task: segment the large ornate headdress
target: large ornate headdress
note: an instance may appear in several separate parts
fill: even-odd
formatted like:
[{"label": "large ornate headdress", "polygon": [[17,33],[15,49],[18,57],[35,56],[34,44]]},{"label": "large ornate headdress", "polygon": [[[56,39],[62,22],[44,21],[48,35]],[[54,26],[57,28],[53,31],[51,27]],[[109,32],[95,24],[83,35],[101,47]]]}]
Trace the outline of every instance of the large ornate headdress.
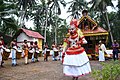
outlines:
[{"label": "large ornate headdress", "polygon": [[76,19],[72,19],[70,23],[70,25],[75,25],[73,26],[78,27],[78,20]]}]

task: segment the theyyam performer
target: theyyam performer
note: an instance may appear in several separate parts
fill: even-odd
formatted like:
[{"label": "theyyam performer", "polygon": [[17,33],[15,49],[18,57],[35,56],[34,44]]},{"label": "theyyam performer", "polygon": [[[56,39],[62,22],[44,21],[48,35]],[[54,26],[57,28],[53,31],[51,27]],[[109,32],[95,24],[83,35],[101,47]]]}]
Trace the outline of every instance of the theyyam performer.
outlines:
[{"label": "theyyam performer", "polygon": [[63,47],[64,46],[62,54],[64,55],[62,55],[63,61],[62,59],[63,65],[63,72],[65,76],[72,76],[73,78],[73,80],[78,80],[79,77],[89,73],[91,72],[91,68],[90,65],[89,60],[86,53],[84,49],[81,45],[83,44],[87,44],[87,42],[83,35],[83,34],[79,28],[78,27],[78,23],[77,19],[73,19],[70,23],[69,32],[68,31],[69,37],[67,37],[64,41]]}]

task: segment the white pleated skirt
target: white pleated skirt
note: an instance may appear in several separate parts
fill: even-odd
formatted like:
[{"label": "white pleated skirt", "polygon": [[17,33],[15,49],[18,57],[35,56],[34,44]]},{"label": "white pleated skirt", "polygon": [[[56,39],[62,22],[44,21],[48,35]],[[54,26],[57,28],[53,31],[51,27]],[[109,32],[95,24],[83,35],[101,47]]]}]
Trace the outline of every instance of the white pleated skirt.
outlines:
[{"label": "white pleated skirt", "polygon": [[66,54],[64,58],[63,67],[63,71],[64,75],[68,76],[79,77],[83,75],[88,74],[91,72],[91,68],[90,65],[89,60],[85,51],[83,53],[76,55],[68,55]]}]

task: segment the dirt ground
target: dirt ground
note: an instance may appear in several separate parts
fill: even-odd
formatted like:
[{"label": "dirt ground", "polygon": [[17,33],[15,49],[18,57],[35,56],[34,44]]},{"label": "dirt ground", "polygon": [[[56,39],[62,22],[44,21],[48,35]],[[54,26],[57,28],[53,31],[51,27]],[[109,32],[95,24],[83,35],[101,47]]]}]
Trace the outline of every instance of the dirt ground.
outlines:
[{"label": "dirt ground", "polygon": [[[6,61],[5,60],[4,66],[5,66],[4,68],[0,68],[0,80],[72,80],[72,77],[70,77],[64,76],[63,71],[62,73],[63,64],[62,66],[61,61],[52,61],[51,57],[49,57],[49,61],[48,62],[44,62],[43,59],[43,57],[39,57],[40,61],[35,63],[29,63],[28,65],[24,65],[24,59],[21,59],[17,60],[17,61],[19,65],[15,67],[12,67],[11,64],[11,59],[10,59]],[[101,66],[99,62],[97,61],[90,61],[92,69],[96,67],[97,68],[99,68]],[[79,80],[94,80],[89,73],[88,75],[80,77]],[[31,62],[31,60],[28,61]]]}]

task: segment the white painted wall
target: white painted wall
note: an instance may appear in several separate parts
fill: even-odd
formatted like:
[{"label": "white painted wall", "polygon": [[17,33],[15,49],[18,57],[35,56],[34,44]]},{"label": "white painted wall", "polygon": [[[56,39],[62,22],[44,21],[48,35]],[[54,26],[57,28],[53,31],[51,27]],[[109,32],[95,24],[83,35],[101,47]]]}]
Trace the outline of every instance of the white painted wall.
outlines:
[{"label": "white painted wall", "polygon": [[33,39],[34,43],[36,40],[38,43],[38,39],[36,38]]},{"label": "white painted wall", "polygon": [[21,42],[22,41],[30,39],[29,38],[26,34],[22,32],[17,38],[17,42]]},{"label": "white painted wall", "polygon": [[[27,36],[23,31],[17,38],[17,42],[23,42],[25,40],[30,41],[34,41],[32,42],[38,41],[38,39],[31,37]],[[18,43],[17,45],[21,47],[22,47],[22,43]],[[28,45],[30,45],[29,42]]]},{"label": "white painted wall", "polygon": [[[17,37],[17,42],[23,42],[25,40],[29,40],[29,38],[26,34],[22,32],[23,33],[19,33],[21,34]],[[22,43],[18,43],[17,45],[21,47],[22,47]]]}]

